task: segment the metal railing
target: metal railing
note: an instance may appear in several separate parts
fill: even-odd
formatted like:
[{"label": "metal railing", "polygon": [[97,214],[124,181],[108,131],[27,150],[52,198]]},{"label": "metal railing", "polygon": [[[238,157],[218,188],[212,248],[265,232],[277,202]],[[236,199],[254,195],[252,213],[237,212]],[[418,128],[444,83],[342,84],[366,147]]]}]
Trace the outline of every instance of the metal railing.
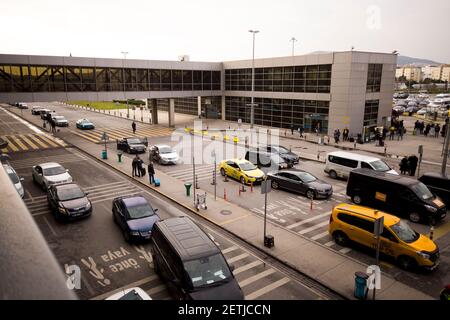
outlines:
[{"label": "metal railing", "polygon": [[75,293],[68,289],[63,271],[53,255],[33,218],[16,190],[4,168],[0,164],[0,266],[0,300],[58,299],[68,300],[77,299]]}]

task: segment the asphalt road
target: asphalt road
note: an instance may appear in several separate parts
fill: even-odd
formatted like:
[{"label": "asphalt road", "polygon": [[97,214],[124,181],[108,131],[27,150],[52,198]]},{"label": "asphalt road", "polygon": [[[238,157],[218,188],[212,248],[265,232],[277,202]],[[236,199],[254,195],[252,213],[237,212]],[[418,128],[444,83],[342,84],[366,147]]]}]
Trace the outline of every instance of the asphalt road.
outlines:
[{"label": "asphalt road", "polygon": [[[313,161],[303,161],[296,167],[310,172],[319,178],[333,185],[334,195],[329,200],[314,200],[312,211],[310,208],[310,201],[303,196],[279,190],[273,190],[269,195],[268,218],[289,230],[296,232],[301,236],[320,243],[344,254],[368,264],[372,264],[376,261],[374,253],[357,247],[343,248],[334,243],[327,232],[329,216],[332,209],[336,204],[351,201],[345,196],[346,181],[330,179],[323,171],[324,164]],[[450,260],[450,239],[448,226],[449,222],[447,218],[435,227],[443,230],[436,241],[440,247],[441,253],[441,265],[433,273],[416,273],[406,272],[398,268],[393,261],[386,258],[382,260],[381,268],[403,282],[433,296],[444,286],[450,282],[449,264]],[[217,173],[217,196],[222,197],[225,189],[228,200],[250,210],[257,215],[263,215],[264,201],[259,186],[255,186],[253,192],[247,186],[247,191],[239,196],[239,183],[230,179],[229,182],[223,182],[222,177]],[[214,193],[214,186],[211,185],[214,167],[210,157],[208,165],[199,160],[203,153],[210,155],[212,142],[204,139],[201,148],[192,146],[188,160],[193,154],[200,163],[195,166],[200,187],[210,193]],[[192,182],[192,164],[180,164],[173,166],[155,166],[160,170],[184,182]],[[101,121],[108,124],[108,128],[112,130],[126,128],[132,123],[124,119],[120,119],[86,111],[78,111],[89,113],[85,115],[94,122]],[[152,136],[149,142],[153,144],[162,143],[174,146],[180,146],[179,138],[183,135],[173,135],[171,136]],[[238,149],[232,145],[215,142],[219,144],[224,154],[218,155],[217,162],[224,158],[236,157]],[[75,120],[84,116],[74,111],[67,112],[65,108],[54,104],[55,109],[62,114],[67,115],[68,120]],[[75,136],[71,132],[74,128],[62,128],[58,135],[67,139],[83,140],[83,137]],[[413,228],[424,234],[428,234],[429,227],[419,224],[412,224]],[[151,126],[138,124],[138,135],[141,130],[145,133],[146,128]],[[27,118],[39,124],[32,116],[26,114]],[[110,143],[109,148],[115,150],[115,145]],[[84,139],[85,143],[93,143],[87,139]],[[292,150],[301,154],[301,150]],[[387,161],[394,165],[394,160]],[[431,169],[436,170],[435,165]]]}]

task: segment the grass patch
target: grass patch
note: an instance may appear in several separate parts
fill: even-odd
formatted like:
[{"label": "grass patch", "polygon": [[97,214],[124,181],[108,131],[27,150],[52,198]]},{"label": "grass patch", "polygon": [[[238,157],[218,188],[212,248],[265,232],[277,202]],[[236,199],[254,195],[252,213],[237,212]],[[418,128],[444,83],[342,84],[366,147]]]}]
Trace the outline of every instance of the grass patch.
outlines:
[{"label": "grass patch", "polygon": [[[71,104],[90,107],[95,109],[104,110],[127,109],[127,105],[119,103],[117,105],[115,102],[109,101],[79,101],[75,100],[77,101],[67,101],[68,104]],[[132,105],[129,105],[129,108],[132,109]]]}]

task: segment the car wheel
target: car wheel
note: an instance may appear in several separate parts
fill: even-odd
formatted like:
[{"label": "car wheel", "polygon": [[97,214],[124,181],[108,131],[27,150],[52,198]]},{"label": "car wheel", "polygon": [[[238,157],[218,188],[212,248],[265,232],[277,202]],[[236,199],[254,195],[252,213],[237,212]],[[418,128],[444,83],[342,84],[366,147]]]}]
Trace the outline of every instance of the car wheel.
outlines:
[{"label": "car wheel", "polygon": [[358,204],[358,205],[362,203],[362,199],[359,195],[355,195],[352,197],[352,201],[356,204]]},{"label": "car wheel", "polygon": [[240,178],[240,180],[241,184],[245,184],[245,179],[242,175]]},{"label": "car wheel", "polygon": [[278,189],[279,187],[279,185],[277,181],[273,180],[272,179],[271,186],[273,189]]},{"label": "car wheel", "polygon": [[225,176],[225,171],[222,167],[220,170],[220,174],[223,176]]},{"label": "car wheel", "polygon": [[414,258],[407,256],[399,256],[397,260],[400,267],[405,270],[415,270],[417,267],[417,262]]},{"label": "car wheel", "polygon": [[421,219],[420,215],[416,212],[410,212],[409,215],[409,219],[411,222],[418,223]]},{"label": "car wheel", "polygon": [[306,192],[306,194],[307,198],[312,199],[316,198],[315,197],[315,193],[314,190],[310,189]]},{"label": "car wheel", "polygon": [[329,176],[333,179],[337,179],[337,173],[333,170],[332,170],[329,172]]},{"label": "car wheel", "polygon": [[131,150],[128,146],[127,151],[127,153],[131,154]]},{"label": "car wheel", "polygon": [[344,247],[348,244],[349,240],[347,235],[344,232],[340,231],[335,231],[333,234],[334,241],[339,245]]}]

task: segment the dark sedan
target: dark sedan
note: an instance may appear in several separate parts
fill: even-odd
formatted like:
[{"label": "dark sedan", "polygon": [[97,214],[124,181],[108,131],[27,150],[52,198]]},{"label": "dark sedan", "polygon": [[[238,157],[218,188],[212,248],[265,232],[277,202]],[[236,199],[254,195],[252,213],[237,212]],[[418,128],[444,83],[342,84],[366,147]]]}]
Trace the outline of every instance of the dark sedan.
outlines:
[{"label": "dark sedan", "polygon": [[266,146],[267,151],[273,153],[277,154],[291,167],[299,163],[299,156],[288,149],[280,145],[270,145]]},{"label": "dark sedan", "polygon": [[334,193],[331,185],[317,178],[311,174],[307,172],[299,170],[285,170],[279,172],[273,173],[269,173],[266,178],[271,181],[271,185],[273,189],[285,189],[294,192],[303,194],[310,198],[316,199],[323,198],[325,199],[330,197]]},{"label": "dark sedan", "polygon": [[47,200],[50,208],[55,217],[56,220],[70,220],[85,217],[91,215],[92,211],[92,206],[91,202],[87,197],[88,193],[85,193],[76,183],[68,183],[64,184],[53,185],[48,189],[47,196]]},{"label": "dark sedan", "polygon": [[147,148],[148,144],[147,138],[139,138],[131,137],[129,138],[124,138],[120,140],[117,140],[117,150],[121,150],[131,154],[132,153],[145,153]]},{"label": "dark sedan", "polygon": [[131,242],[133,240],[146,240],[150,239],[154,223],[160,220],[159,216],[156,213],[158,209],[153,209],[149,202],[143,196],[131,196],[127,197],[118,197],[113,200],[112,209],[112,213],[114,221],[120,227],[127,242]]}]

